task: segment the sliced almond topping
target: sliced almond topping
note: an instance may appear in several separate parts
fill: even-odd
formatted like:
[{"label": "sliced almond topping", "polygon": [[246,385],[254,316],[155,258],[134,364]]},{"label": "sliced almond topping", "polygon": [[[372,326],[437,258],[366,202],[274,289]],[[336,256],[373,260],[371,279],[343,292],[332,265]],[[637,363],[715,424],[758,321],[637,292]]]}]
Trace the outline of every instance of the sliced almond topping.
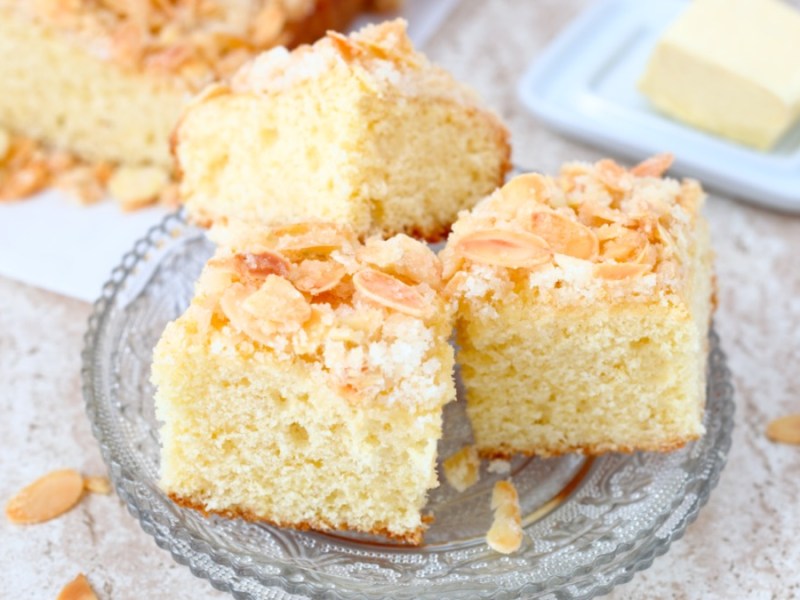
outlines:
[{"label": "sliced almond topping", "polygon": [[800,414],[783,416],[770,422],[767,428],[766,433],[769,439],[775,442],[789,444],[800,445]]},{"label": "sliced almond topping", "polygon": [[531,218],[532,231],[546,241],[555,252],[586,260],[590,260],[597,255],[599,245],[597,237],[591,229],[559,213],[547,212],[535,212]]},{"label": "sliced almond topping", "polygon": [[123,210],[131,210],[142,207],[155,202],[158,196],[167,186],[170,180],[169,173],[163,168],[152,166],[145,167],[121,167],[117,169],[108,181],[109,192],[120,204]]},{"label": "sliced almond topping", "polygon": [[64,586],[57,597],[57,600],[97,600],[97,597],[84,574],[81,573],[74,579]]},{"label": "sliced almond topping", "polygon": [[468,234],[459,239],[456,246],[456,252],[464,257],[477,263],[514,268],[532,268],[547,263],[551,259],[552,253],[546,241],[540,237],[531,233],[502,230],[484,230]]},{"label": "sliced almond topping", "polygon": [[304,296],[287,279],[274,275],[268,275],[260,288],[246,298],[242,304],[243,308],[261,324],[270,323],[269,329],[273,328],[282,331],[294,331],[298,329],[310,318],[312,313],[311,308]]},{"label": "sliced almond topping", "polygon": [[347,269],[341,264],[331,260],[326,261],[307,259],[292,267],[289,278],[297,289],[312,295],[317,295],[330,290],[337,286],[347,273]]},{"label": "sliced almond topping", "polygon": [[54,518],[68,511],[79,501],[83,493],[84,480],[77,471],[69,469],[51,472],[21,490],[9,500],[6,506],[6,516],[10,522],[20,524],[28,524],[44,522]]},{"label": "sliced almond topping", "polygon": [[620,280],[628,278],[637,277],[643,275],[652,269],[651,265],[647,264],[629,263],[605,263],[595,265],[594,269],[594,273],[597,277],[608,280]]},{"label": "sliced almond topping", "polygon": [[263,251],[257,253],[245,253],[238,255],[243,265],[247,270],[251,274],[265,277],[272,274],[284,277],[288,274],[291,265],[288,260],[278,253]]},{"label": "sliced almond topping", "polygon": [[399,234],[387,240],[372,238],[366,240],[365,245],[358,250],[357,256],[360,261],[373,265],[385,272],[420,283],[425,282],[435,289],[441,287],[442,265],[439,259],[426,245],[403,234]]},{"label": "sliced almond topping", "polygon": [[443,471],[448,484],[459,492],[463,492],[477,482],[479,478],[480,460],[477,450],[474,445],[467,445],[443,461]]},{"label": "sliced almond topping", "polygon": [[348,246],[354,243],[355,237],[351,229],[345,226],[331,223],[299,223],[273,229],[269,233],[270,238],[276,240],[275,248],[281,251],[304,253],[329,253],[337,249]]},{"label": "sliced almond topping", "polygon": [[649,244],[646,236],[639,232],[624,228],[623,227],[617,236],[604,242],[602,246],[602,257],[621,262],[631,261],[636,262],[639,257],[643,255]]},{"label": "sliced almond topping", "polygon": [[487,544],[496,551],[503,554],[510,554],[519,549],[523,536],[520,509],[517,491],[510,481],[498,481],[493,488],[491,506],[494,511],[493,523],[486,536]]},{"label": "sliced almond topping", "polygon": [[546,202],[550,197],[545,177],[537,173],[528,173],[516,177],[512,179],[501,188],[503,199],[514,204],[536,202],[534,201]]},{"label": "sliced almond topping", "polygon": [[631,188],[630,174],[624,168],[612,160],[605,159],[598,162],[595,169],[596,175],[601,182],[610,190],[615,191],[624,191]]},{"label": "sliced almond topping", "polygon": [[89,492],[107,495],[111,493],[111,484],[107,477],[100,476],[88,476],[84,478],[84,489]]},{"label": "sliced almond topping", "polygon": [[423,317],[429,312],[423,297],[418,290],[390,275],[371,269],[365,269],[355,274],[353,281],[356,290],[366,298],[381,305],[415,317]]},{"label": "sliced almond topping", "polygon": [[674,156],[670,153],[663,153],[647,159],[638,164],[630,170],[631,174],[640,177],[661,177],[670,167],[674,161]]}]

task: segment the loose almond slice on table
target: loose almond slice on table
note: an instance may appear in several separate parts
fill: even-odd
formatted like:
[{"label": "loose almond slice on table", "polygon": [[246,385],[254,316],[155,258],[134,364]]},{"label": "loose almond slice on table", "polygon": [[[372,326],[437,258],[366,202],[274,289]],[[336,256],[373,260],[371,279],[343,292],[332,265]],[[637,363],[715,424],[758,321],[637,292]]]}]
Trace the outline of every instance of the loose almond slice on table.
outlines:
[{"label": "loose almond slice on table", "polygon": [[56,600],[97,600],[97,597],[84,574],[80,573],[77,577],[63,587]]},{"label": "loose almond slice on table", "polygon": [[546,241],[540,237],[530,233],[504,230],[486,230],[470,233],[458,240],[456,247],[457,252],[465,258],[477,263],[514,268],[533,268],[544,264],[550,261],[552,253]]},{"label": "loose almond slice on table", "polygon": [[503,554],[509,554],[518,550],[521,544],[523,535],[519,502],[517,492],[511,481],[500,481],[495,484],[492,495],[491,506],[494,511],[493,523],[486,536],[487,544],[496,551]]},{"label": "loose almond slice on table", "polygon": [[353,278],[354,288],[366,298],[381,305],[415,317],[424,317],[427,313],[429,308],[426,304],[425,300],[418,290],[411,286],[404,283],[392,276],[372,269],[365,269],[355,274]]},{"label": "loose almond slice on table", "polygon": [[467,445],[443,461],[443,471],[448,484],[459,492],[463,492],[477,482],[479,478],[480,460],[477,450],[474,445]]},{"label": "loose almond slice on table", "polygon": [[76,505],[83,493],[84,487],[84,481],[82,477],[77,471],[70,469],[52,471],[21,490],[9,500],[6,506],[6,516],[10,522],[18,524],[30,524],[43,522],[54,518],[66,512]]},{"label": "loose almond slice on table", "polygon": [[598,239],[594,232],[584,225],[572,220],[561,214],[543,211],[534,213],[531,218],[532,231],[547,242],[554,252],[564,254],[582,259],[589,260],[597,256],[599,245]]},{"label": "loose almond slice on table", "polygon": [[89,492],[107,495],[111,493],[111,484],[107,477],[100,476],[88,476],[84,478],[84,489]]},{"label": "loose almond slice on table", "polygon": [[775,442],[796,445],[800,445],[800,414],[783,416],[770,422],[767,428],[766,433],[769,439]]}]

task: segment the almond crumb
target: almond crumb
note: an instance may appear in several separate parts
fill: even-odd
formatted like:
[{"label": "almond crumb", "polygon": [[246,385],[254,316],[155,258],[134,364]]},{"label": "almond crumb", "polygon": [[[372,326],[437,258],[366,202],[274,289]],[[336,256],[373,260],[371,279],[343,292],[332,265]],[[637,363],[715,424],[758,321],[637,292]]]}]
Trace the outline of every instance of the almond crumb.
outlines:
[{"label": "almond crumb", "polygon": [[89,492],[108,495],[111,491],[111,485],[109,479],[103,476],[88,476],[84,478],[84,489]]},{"label": "almond crumb", "polygon": [[83,493],[84,484],[83,479],[77,471],[70,469],[52,471],[21,490],[9,500],[6,506],[6,516],[10,522],[18,524],[30,524],[44,522],[59,516],[72,508],[80,499]]},{"label": "almond crumb", "polygon": [[97,597],[84,574],[80,573],[77,577],[64,586],[57,597],[57,600],[97,600]]},{"label": "almond crumb", "polygon": [[794,414],[781,417],[770,422],[766,430],[767,437],[771,440],[775,442],[787,444],[800,445],[800,414]]},{"label": "almond crumb", "polygon": [[511,464],[508,460],[497,459],[495,460],[491,460],[488,465],[487,470],[490,473],[501,475],[508,475],[511,471]]},{"label": "almond crumb", "polygon": [[518,496],[516,489],[510,481],[500,481],[495,484],[492,495],[491,506],[494,511],[493,523],[486,536],[487,544],[496,551],[503,554],[510,554],[519,549],[522,541],[523,534]]},{"label": "almond crumb", "polygon": [[472,445],[467,445],[443,461],[443,471],[446,479],[450,486],[459,492],[463,492],[477,482],[479,478],[480,459],[476,448]]}]

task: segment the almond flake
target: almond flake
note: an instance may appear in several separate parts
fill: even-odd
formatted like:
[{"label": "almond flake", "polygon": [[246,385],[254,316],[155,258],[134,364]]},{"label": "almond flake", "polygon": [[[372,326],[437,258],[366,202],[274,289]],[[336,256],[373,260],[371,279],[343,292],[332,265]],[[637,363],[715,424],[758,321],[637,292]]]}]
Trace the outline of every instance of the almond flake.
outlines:
[{"label": "almond flake", "polygon": [[330,290],[337,286],[347,273],[347,269],[341,264],[330,260],[325,261],[308,259],[292,267],[289,278],[298,290],[314,295],[317,295]]},{"label": "almond flake", "polygon": [[514,268],[534,268],[550,261],[552,254],[546,241],[540,237],[531,233],[502,230],[484,230],[468,234],[459,239],[456,246],[456,252],[464,257],[477,263]]},{"label": "almond flake", "polygon": [[109,479],[103,476],[88,476],[84,478],[84,489],[89,492],[106,495],[110,494],[112,488]]},{"label": "almond flake", "polygon": [[480,460],[477,450],[474,445],[467,445],[443,461],[443,471],[446,479],[450,486],[459,492],[463,492],[477,482],[479,478]]},{"label": "almond flake", "polygon": [[800,414],[792,414],[774,420],[769,423],[766,432],[769,439],[775,442],[787,444],[800,445]]},{"label": "almond flake", "polygon": [[493,488],[491,506],[494,511],[493,523],[486,536],[487,544],[496,551],[503,554],[510,554],[519,549],[523,536],[520,509],[517,491],[510,481],[498,481]]},{"label": "almond flake", "polygon": [[167,186],[170,179],[169,173],[163,168],[153,166],[137,167],[128,167],[124,166],[117,169],[108,181],[109,192],[119,203],[123,210],[133,210],[154,203],[159,195]]},{"label": "almond flake", "polygon": [[599,245],[597,237],[591,229],[557,212],[534,212],[531,218],[532,231],[546,241],[555,252],[586,260],[591,260],[597,255]]},{"label": "almond flake", "polygon": [[377,267],[383,271],[404,278],[409,279],[416,283],[426,283],[436,290],[441,286],[442,270],[442,265],[439,259],[426,245],[402,233],[387,240],[383,240],[379,238],[369,238],[357,253],[357,258],[361,261]]},{"label": "almond flake", "polygon": [[514,204],[528,203],[537,201],[544,202],[550,197],[545,177],[537,173],[528,173],[516,177],[512,179],[501,188],[501,192],[504,200]]},{"label": "almond flake", "polygon": [[597,178],[610,190],[615,191],[624,191],[630,189],[631,185],[630,176],[628,172],[622,167],[612,160],[608,159],[600,160],[596,165],[595,170]]},{"label": "almond flake", "polygon": [[664,153],[649,158],[638,164],[630,170],[631,174],[640,177],[661,177],[670,167],[674,161],[674,156],[669,153]]},{"label": "almond flake", "polygon": [[64,586],[57,597],[57,600],[97,600],[97,597],[84,574],[80,573],[77,577]]},{"label": "almond flake", "polygon": [[623,227],[617,236],[604,242],[602,248],[602,257],[622,262],[630,261],[634,262],[638,262],[638,258],[644,255],[649,245],[646,236],[639,232],[624,228]]},{"label": "almond flake", "polygon": [[272,229],[269,233],[269,237],[276,240],[275,248],[281,251],[304,253],[329,253],[333,251],[353,244],[355,240],[352,230],[345,226],[331,223],[299,223]]},{"label": "almond flake", "polygon": [[275,329],[279,331],[294,331],[300,328],[311,316],[312,311],[306,299],[287,279],[274,275],[268,275],[261,286],[242,302],[242,307],[263,327],[268,325],[268,329]]},{"label": "almond flake", "polygon": [[643,275],[652,269],[651,265],[634,263],[606,263],[594,265],[594,276],[608,280],[620,280],[628,278],[637,277]]},{"label": "almond flake", "polygon": [[71,469],[52,471],[21,490],[9,500],[6,506],[6,516],[10,522],[18,524],[30,524],[43,522],[54,518],[68,511],[79,501],[83,493],[84,482],[82,476],[76,471]]},{"label": "almond flake", "polygon": [[353,278],[354,288],[366,298],[378,304],[408,315],[421,318],[427,314],[429,309],[423,297],[415,287],[406,284],[392,276],[372,269],[365,269],[355,274]]}]

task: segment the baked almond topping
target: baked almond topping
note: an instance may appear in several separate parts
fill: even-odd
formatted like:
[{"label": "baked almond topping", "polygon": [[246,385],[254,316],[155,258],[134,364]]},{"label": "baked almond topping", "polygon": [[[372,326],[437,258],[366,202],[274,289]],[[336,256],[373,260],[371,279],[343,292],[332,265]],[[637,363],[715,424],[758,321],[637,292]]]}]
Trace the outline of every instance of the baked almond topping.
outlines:
[{"label": "baked almond topping", "polygon": [[415,288],[390,275],[371,269],[365,269],[355,274],[353,278],[354,288],[366,298],[378,304],[415,317],[424,317],[428,311],[424,298]]},{"label": "baked almond topping", "polygon": [[776,419],[769,423],[766,432],[769,439],[775,442],[789,444],[800,445],[800,414],[789,415]]},{"label": "baked almond topping", "polygon": [[638,164],[630,170],[631,174],[640,177],[661,177],[670,167],[674,160],[674,156],[668,153],[664,153],[649,158]]},{"label": "baked almond topping", "polygon": [[275,239],[275,249],[284,252],[291,252],[305,254],[325,254],[340,248],[352,245],[355,237],[349,229],[339,225],[328,223],[299,223],[274,229],[270,233],[270,237]]},{"label": "baked almond topping", "polygon": [[285,276],[289,273],[290,265],[289,261],[281,255],[277,253],[266,251],[262,251],[257,253],[244,253],[236,255],[237,263],[246,269],[247,273],[254,275],[265,277],[271,274]]},{"label": "baked almond topping", "polygon": [[594,232],[587,227],[558,213],[541,211],[533,214],[531,218],[532,231],[546,241],[555,252],[586,260],[590,260],[597,256],[599,246],[597,237]]},{"label": "baked almond topping", "polygon": [[289,278],[297,289],[312,295],[317,295],[335,288],[347,274],[347,270],[342,264],[332,261],[307,259],[293,266],[289,274]]},{"label": "baked almond topping", "polygon": [[73,580],[64,586],[57,597],[57,600],[97,600],[97,597],[84,574],[81,573]]},{"label": "baked almond topping", "polygon": [[416,283],[426,283],[436,290],[441,286],[442,270],[441,262],[436,256],[426,245],[403,234],[399,234],[388,240],[373,238],[368,239],[363,247],[358,249],[357,258],[362,262],[373,265],[384,271],[402,278],[409,279]]},{"label": "baked almond topping", "polygon": [[494,550],[503,554],[510,554],[519,549],[523,536],[520,509],[517,491],[510,481],[498,481],[494,486],[491,503],[491,507],[494,511],[493,523],[486,536],[487,544]]},{"label": "baked almond topping", "polygon": [[484,230],[467,234],[459,239],[456,246],[456,252],[466,258],[477,263],[514,268],[533,268],[546,263],[550,261],[552,253],[546,241],[540,237],[531,233],[505,230]]},{"label": "baked almond topping", "polygon": [[9,500],[6,506],[6,516],[10,522],[20,524],[30,524],[44,522],[59,516],[72,508],[81,498],[84,488],[84,480],[78,472],[70,469],[51,472],[21,490]]},{"label": "baked almond topping", "polygon": [[625,263],[605,263],[595,265],[594,270],[595,276],[608,280],[619,280],[636,277],[643,275],[651,270],[652,266],[647,264]]},{"label": "baked almond topping", "polygon": [[478,481],[480,472],[480,459],[476,448],[472,445],[467,445],[443,461],[443,471],[448,484],[459,492],[462,492],[470,487]]},{"label": "baked almond topping", "polygon": [[505,200],[514,204],[523,203],[527,203],[533,200],[543,200],[548,199],[549,195],[545,177],[537,173],[530,173],[517,176],[512,179],[501,188],[501,192]]},{"label": "baked almond topping", "polygon": [[618,235],[603,242],[601,255],[604,258],[622,262],[630,261],[636,263],[646,250],[649,244],[646,236],[640,232],[624,228],[620,228]]},{"label": "baked almond topping", "polygon": [[89,492],[107,495],[111,493],[111,484],[107,477],[100,476],[89,476],[84,478],[84,489]]},{"label": "baked almond topping", "polygon": [[623,167],[612,160],[606,159],[598,162],[596,166],[596,173],[599,179],[609,190],[616,191],[624,191],[631,188],[631,183],[628,171]]}]

